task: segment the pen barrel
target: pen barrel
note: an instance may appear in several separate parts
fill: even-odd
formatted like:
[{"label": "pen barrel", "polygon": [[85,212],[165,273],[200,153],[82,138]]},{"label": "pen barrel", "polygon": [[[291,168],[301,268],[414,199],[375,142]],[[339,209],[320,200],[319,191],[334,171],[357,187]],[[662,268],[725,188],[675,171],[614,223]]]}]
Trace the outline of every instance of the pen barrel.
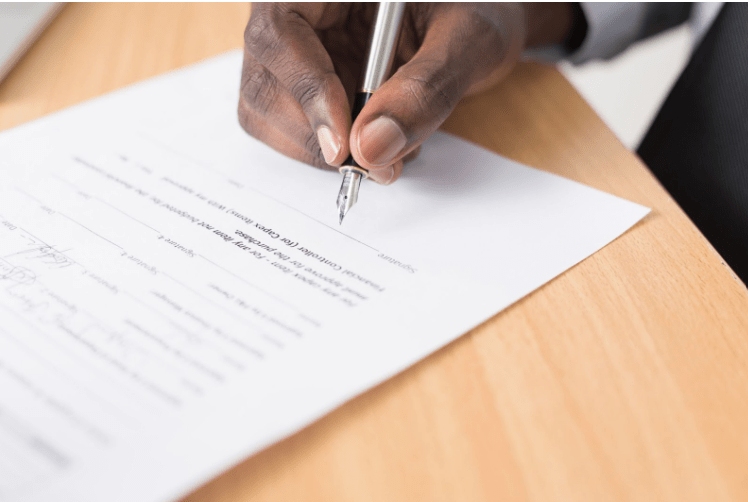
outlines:
[{"label": "pen barrel", "polygon": [[[359,92],[355,95],[352,111],[352,123],[354,122],[361,111],[373,94],[370,92]],[[341,166],[340,171],[353,168],[355,170],[360,172],[364,177],[368,177],[368,170],[358,165],[350,154]]]},{"label": "pen barrel", "polygon": [[[377,11],[368,46],[365,69],[360,90],[355,97],[352,109],[352,124],[356,119],[361,111],[373,94],[384,82],[389,76],[393,63],[406,4],[405,2],[380,2]],[[368,177],[368,171],[357,164],[350,154],[339,169],[342,173],[347,170],[354,170],[361,173],[364,177]]]},{"label": "pen barrel", "polygon": [[368,47],[366,64],[361,89],[362,91],[372,93],[378,89],[388,77],[393,63],[406,4],[402,2],[380,2],[378,8]]}]

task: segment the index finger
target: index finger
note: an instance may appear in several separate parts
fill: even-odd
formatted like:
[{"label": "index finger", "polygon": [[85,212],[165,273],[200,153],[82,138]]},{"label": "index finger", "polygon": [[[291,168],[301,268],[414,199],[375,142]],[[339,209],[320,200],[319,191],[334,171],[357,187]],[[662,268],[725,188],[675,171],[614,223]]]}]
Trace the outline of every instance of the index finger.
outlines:
[{"label": "index finger", "polygon": [[262,65],[267,68],[299,104],[312,128],[316,132],[326,163],[338,166],[349,154],[348,140],[351,123],[349,106],[345,90],[335,71],[332,60],[314,30],[327,27],[339,22],[344,10],[340,5],[330,4],[271,3],[267,4],[255,4],[245,34],[245,49]]}]

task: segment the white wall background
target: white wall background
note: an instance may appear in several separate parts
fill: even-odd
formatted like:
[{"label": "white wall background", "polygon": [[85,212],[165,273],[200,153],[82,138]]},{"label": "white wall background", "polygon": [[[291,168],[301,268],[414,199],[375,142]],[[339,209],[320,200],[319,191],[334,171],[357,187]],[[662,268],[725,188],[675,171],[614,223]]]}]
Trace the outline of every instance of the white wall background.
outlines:
[{"label": "white wall background", "polygon": [[560,63],[559,69],[626,146],[632,150],[636,149],[664,100],[688,61],[692,45],[691,29],[687,24],[636,44],[620,55],[609,61],[595,61],[576,67],[567,62]]},{"label": "white wall background", "polygon": [[636,149],[670,90],[687,63],[692,50],[709,27],[721,8],[722,3],[695,3],[691,22],[634,45],[611,61],[592,62],[576,67],[565,61],[558,66],[561,71],[626,146],[632,150]]}]

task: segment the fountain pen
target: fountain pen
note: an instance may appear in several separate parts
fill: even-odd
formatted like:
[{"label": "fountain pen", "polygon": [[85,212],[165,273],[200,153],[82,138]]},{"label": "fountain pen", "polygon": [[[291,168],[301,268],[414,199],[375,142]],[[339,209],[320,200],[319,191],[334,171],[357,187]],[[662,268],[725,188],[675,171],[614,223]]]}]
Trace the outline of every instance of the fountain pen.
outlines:
[{"label": "fountain pen", "polygon": [[[355,97],[352,112],[352,124],[356,119],[358,115],[375,91],[379,88],[389,75],[393,62],[405,8],[405,2],[380,2],[378,8],[368,47],[368,51],[362,85]],[[348,212],[357,201],[361,181],[368,177],[368,171],[357,164],[350,154],[338,170],[344,177],[337,199],[340,225]]]}]

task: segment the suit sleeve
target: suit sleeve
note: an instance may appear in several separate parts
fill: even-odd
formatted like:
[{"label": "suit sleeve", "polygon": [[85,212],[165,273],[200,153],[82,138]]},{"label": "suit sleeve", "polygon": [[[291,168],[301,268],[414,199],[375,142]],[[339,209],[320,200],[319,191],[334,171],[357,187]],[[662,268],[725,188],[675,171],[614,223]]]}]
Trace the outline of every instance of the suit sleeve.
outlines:
[{"label": "suit sleeve", "polygon": [[576,19],[569,39],[576,41],[571,47],[567,44],[527,52],[527,57],[552,61],[566,59],[577,65],[594,59],[611,59],[637,41],[674,27],[688,20],[692,9],[692,3],[643,3],[627,2],[615,3],[581,2],[576,10],[576,17],[582,16],[582,19]]}]

